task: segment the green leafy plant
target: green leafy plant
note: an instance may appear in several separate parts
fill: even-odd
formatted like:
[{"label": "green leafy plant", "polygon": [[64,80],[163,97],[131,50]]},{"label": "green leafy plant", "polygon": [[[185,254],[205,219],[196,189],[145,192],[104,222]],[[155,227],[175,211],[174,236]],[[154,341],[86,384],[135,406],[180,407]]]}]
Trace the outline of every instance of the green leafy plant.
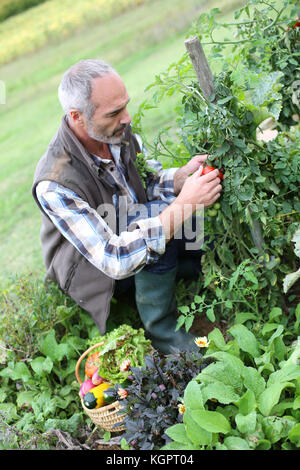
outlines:
[{"label": "green leafy plant", "polygon": [[135,161],[134,162],[136,168],[138,172],[145,190],[147,186],[147,179],[149,176],[149,174],[154,172],[154,171],[148,164],[147,160],[147,156],[143,153],[138,153]]},{"label": "green leafy plant", "polygon": [[[293,242],[297,242],[300,209],[298,197],[300,153],[299,103],[295,84],[299,79],[299,59],[300,23],[296,17],[298,12],[292,0],[283,2],[251,0],[235,13],[235,22],[230,24],[218,23],[218,9],[200,15],[190,34],[200,38],[210,63],[214,65],[214,92],[207,98],[202,92],[187,54],[158,76],[148,88],[154,90],[153,105],[158,106],[162,99],[173,94],[182,95],[182,105],[176,107],[178,130],[170,139],[170,129],[161,129],[152,149],[153,154],[167,165],[180,166],[196,154],[208,154],[207,164],[222,170],[225,175],[219,210],[205,213],[205,232],[204,255],[201,260],[203,281],[202,289],[193,294],[191,289],[180,297],[178,325],[190,329],[196,316],[205,314],[212,323],[226,318],[229,328],[224,337],[217,328],[209,334],[209,348],[204,358],[214,361],[190,381],[181,397],[184,408],[183,421],[176,423],[164,432],[172,439],[163,449],[223,450],[228,449],[299,449],[299,290],[296,283],[298,277]],[[258,136],[267,117],[276,129],[276,137],[262,142]],[[231,37],[220,41],[214,38],[223,27]],[[141,108],[142,115],[147,108],[144,103]]]},{"label": "green leafy plant", "polygon": [[[266,285],[263,281],[260,270],[263,262],[255,264],[246,258],[228,277],[221,272],[217,271],[216,267],[211,265],[205,273],[205,280],[203,284],[203,289],[210,288],[214,293],[214,299],[208,299],[205,291],[194,296],[192,302],[186,305],[179,305],[178,309],[181,314],[177,319],[178,327],[185,325],[187,332],[191,326],[195,316],[205,314],[208,319],[212,322],[216,322],[216,316],[215,312],[222,312],[217,314],[219,318],[226,318],[230,321],[233,321],[236,315],[240,315],[243,311],[250,318],[259,318],[260,312],[258,297]],[[266,298],[266,305],[270,305],[271,298]]]},{"label": "green leafy plant", "polygon": [[185,412],[183,416],[183,423],[178,423],[166,430],[166,434],[173,440],[161,449],[228,450],[262,450],[275,449],[286,450],[299,448],[299,385],[300,369],[299,360],[300,350],[299,339],[288,345],[284,342],[283,325],[273,322],[282,312],[278,309],[270,312],[270,322],[266,323],[260,335],[255,334],[242,323],[236,323],[227,331],[231,338],[226,343],[219,329],[214,329],[209,335],[209,346],[204,358],[214,361],[189,382],[182,396]]},{"label": "green leafy plant", "polygon": [[76,434],[79,425],[83,423],[83,417],[78,405],[78,385],[74,379],[74,369],[79,352],[83,346],[79,338],[65,336],[58,344],[55,332],[52,328],[45,336],[41,338],[37,355],[26,362],[18,360],[16,356],[11,354],[4,367],[0,369],[1,385],[1,396],[0,411],[7,414],[8,423],[18,421],[17,428],[23,430],[36,429],[41,433],[53,427],[58,427],[63,430],[67,430]]},{"label": "green leafy plant", "polygon": [[95,334],[95,328],[92,319],[85,313],[70,299],[63,294],[55,284],[45,286],[42,281],[34,279],[30,274],[14,278],[9,286],[3,293],[1,300],[1,321],[0,336],[1,340],[0,375],[1,390],[0,395],[0,426],[3,431],[3,442],[9,441],[13,448],[17,448],[32,439],[41,446],[50,442],[43,434],[53,427],[77,435],[87,419],[78,404],[78,384],[75,379],[74,370],[78,358],[87,347],[87,339]]},{"label": "green leafy plant", "polygon": [[164,356],[155,351],[150,355],[145,357],[145,367],[131,367],[127,387],[117,384],[113,389],[109,389],[107,393],[119,401],[122,407],[121,413],[125,413],[123,421],[126,430],[123,436],[123,448],[134,450],[143,450],[158,449],[169,439],[165,433],[166,428],[181,420],[181,416],[179,408],[180,403],[179,399],[189,381],[205,366],[200,353],[181,352]]},{"label": "green leafy plant", "polygon": [[[37,448],[42,449],[53,448],[61,433],[71,436],[77,446],[80,439],[89,435],[93,424],[83,410],[79,398],[79,385],[75,376],[75,366],[81,354],[91,345],[106,339],[107,354],[104,354],[104,367],[118,367],[111,372],[120,379],[125,379],[128,373],[120,371],[120,364],[112,361],[113,348],[117,346],[116,360],[129,357],[133,365],[143,364],[143,354],[150,350],[149,341],[145,339],[143,330],[133,329],[130,324],[138,324],[135,312],[125,304],[121,308],[117,300],[112,303],[111,310],[115,313],[107,323],[107,332],[105,336],[101,336],[91,317],[78,306],[53,283],[46,284],[29,273],[21,276],[13,276],[1,296],[0,357],[0,441],[3,448]],[[59,431],[57,435],[52,433],[53,429]]]},{"label": "green leafy plant", "polygon": [[[299,148],[300,130],[293,118],[296,104],[292,97],[290,85],[286,86],[287,79],[299,80],[299,53],[300,27],[291,27],[294,31],[287,31],[286,26],[295,24],[297,11],[292,1],[285,1],[279,9],[273,1],[267,3],[259,0],[251,0],[235,14],[235,24],[219,24],[217,19],[219,11],[215,9],[200,16],[190,33],[198,36],[209,52],[208,61],[218,62],[218,69],[214,77],[214,92],[209,98],[205,97],[195,77],[192,65],[187,54],[158,76],[148,88],[154,88],[153,104],[158,106],[162,98],[175,93],[182,96],[182,106],[175,109],[178,114],[176,138],[169,139],[169,129],[161,129],[152,150],[153,155],[174,166],[182,165],[193,155],[206,152],[208,164],[221,169],[225,174],[219,209],[212,214],[205,210],[205,230],[206,240],[203,246],[202,268],[205,290],[188,305],[181,305],[178,326],[190,327],[195,315],[205,313],[210,320],[225,318],[230,321],[240,312],[250,312],[254,315],[263,315],[270,307],[278,305],[287,309],[291,299],[283,295],[281,288],[284,279],[294,265],[294,255],[291,241],[299,225],[300,207],[298,197],[300,158]],[[266,142],[257,139],[258,127],[265,118],[271,118],[277,126],[277,138]],[[232,38],[216,42],[214,33],[223,28],[227,29]],[[147,107],[143,104],[142,115]]]}]

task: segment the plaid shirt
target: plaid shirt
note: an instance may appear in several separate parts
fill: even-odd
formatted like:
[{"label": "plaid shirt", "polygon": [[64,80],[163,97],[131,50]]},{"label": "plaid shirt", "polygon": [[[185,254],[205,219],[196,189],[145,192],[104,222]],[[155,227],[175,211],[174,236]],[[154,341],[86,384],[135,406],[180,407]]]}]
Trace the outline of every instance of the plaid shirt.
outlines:
[{"label": "plaid shirt", "polygon": [[[165,250],[165,235],[159,217],[146,218],[136,222],[135,229],[125,230],[118,234],[114,233],[100,215],[74,192],[52,181],[42,181],[37,186],[36,193],[42,208],[65,238],[76,247],[86,259],[108,276],[117,280],[124,279],[138,272],[147,264],[154,263]],[[149,201],[158,199],[169,204],[175,199],[173,180],[174,174],[178,168],[163,170],[161,164],[155,160],[148,160],[149,165],[156,171],[147,183],[146,193]],[[120,145],[109,145],[114,160],[104,160],[94,155],[90,155],[98,166],[102,165],[104,171],[108,171],[118,187],[122,186],[122,196],[126,196],[128,209],[138,202],[132,189],[128,185],[124,174],[125,169],[120,159]],[[118,205],[117,195],[113,195],[114,207]]]}]

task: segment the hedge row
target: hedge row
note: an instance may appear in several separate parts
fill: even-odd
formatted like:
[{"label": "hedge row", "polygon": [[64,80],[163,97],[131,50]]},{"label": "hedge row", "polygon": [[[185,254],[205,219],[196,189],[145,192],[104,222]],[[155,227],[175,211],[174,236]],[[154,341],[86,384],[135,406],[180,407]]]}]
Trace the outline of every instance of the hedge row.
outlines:
[{"label": "hedge row", "polygon": [[41,3],[43,3],[48,0],[0,0],[0,22],[4,21],[6,19],[11,16],[13,16],[26,10]]}]

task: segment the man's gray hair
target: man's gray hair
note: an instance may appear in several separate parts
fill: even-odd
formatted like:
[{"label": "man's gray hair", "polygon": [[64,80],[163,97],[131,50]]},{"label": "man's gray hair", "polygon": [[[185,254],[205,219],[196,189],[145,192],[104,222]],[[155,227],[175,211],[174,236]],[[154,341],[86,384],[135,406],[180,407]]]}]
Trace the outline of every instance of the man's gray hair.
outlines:
[{"label": "man's gray hair", "polygon": [[114,69],[107,63],[99,59],[85,59],[87,60],[82,60],[70,67],[64,74],[58,89],[58,98],[65,113],[68,114],[71,109],[75,109],[83,113],[88,120],[92,117],[96,109],[96,105],[91,101],[92,87],[92,80],[98,77],[102,77],[110,73],[116,73]]}]

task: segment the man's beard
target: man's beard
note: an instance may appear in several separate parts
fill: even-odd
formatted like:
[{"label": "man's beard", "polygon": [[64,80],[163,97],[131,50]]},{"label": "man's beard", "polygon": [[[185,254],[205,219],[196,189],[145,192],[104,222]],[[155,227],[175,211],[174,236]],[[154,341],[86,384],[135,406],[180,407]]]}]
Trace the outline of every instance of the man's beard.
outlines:
[{"label": "man's beard", "polygon": [[[120,144],[124,138],[124,134],[126,126],[125,125],[120,127],[116,129],[112,135],[108,136],[101,133],[91,121],[88,121],[86,131],[89,137],[99,142],[110,144]],[[123,131],[122,133],[118,133],[118,132]]]}]

